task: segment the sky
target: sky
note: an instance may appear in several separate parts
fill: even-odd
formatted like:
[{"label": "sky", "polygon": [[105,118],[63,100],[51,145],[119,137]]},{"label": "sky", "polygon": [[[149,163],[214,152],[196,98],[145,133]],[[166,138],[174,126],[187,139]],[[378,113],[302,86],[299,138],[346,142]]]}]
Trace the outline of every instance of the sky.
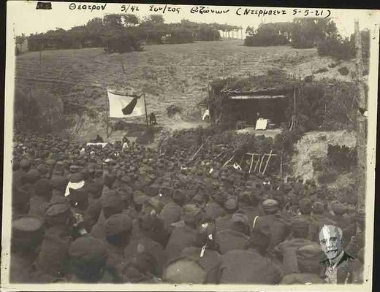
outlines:
[{"label": "sky", "polygon": [[[40,33],[58,28],[69,29],[75,26],[86,24],[88,21],[96,17],[102,17],[106,14],[117,13],[132,13],[130,10],[127,12],[123,12],[123,5],[129,6],[126,4],[122,4],[108,3],[103,10],[87,10],[79,9],[80,2],[76,2],[72,4],[69,2],[52,2],[52,10],[36,10],[36,2],[22,1],[8,1],[7,4],[8,25],[12,26],[13,30],[13,34],[17,36],[22,34],[29,35],[32,33]],[[191,13],[191,9],[197,7],[192,5],[171,5],[167,6],[165,13],[150,11],[152,5],[148,4],[136,4],[139,10],[132,12],[137,16],[141,18],[151,14],[163,14],[166,23],[178,22],[183,19],[187,19],[191,21],[209,23],[215,22],[225,24],[240,26],[244,29],[248,26],[256,27],[261,23],[292,21],[294,17],[294,8],[286,8],[286,15],[271,15],[259,16],[254,14],[250,15],[237,15],[237,10],[240,7],[214,6],[205,6],[211,9],[225,10],[229,9],[230,11],[224,14],[209,14]],[[337,25],[339,33],[343,36],[350,36],[354,31],[354,20],[359,19],[360,29],[369,28],[373,28],[373,22],[380,19],[379,11],[361,10],[357,9],[351,10],[332,9],[330,17]],[[314,14],[323,10],[324,16],[328,13],[327,9],[307,9],[303,8],[298,10],[295,16],[300,17]],[[239,14],[246,8],[254,10],[274,10],[274,8],[252,7],[243,7],[238,12]],[[100,3],[81,3],[88,6],[93,5],[100,6]],[[164,8],[165,5],[160,5],[154,4],[155,8]],[[169,11],[169,7],[180,11]],[[75,3],[75,9],[69,9],[74,7]]]}]

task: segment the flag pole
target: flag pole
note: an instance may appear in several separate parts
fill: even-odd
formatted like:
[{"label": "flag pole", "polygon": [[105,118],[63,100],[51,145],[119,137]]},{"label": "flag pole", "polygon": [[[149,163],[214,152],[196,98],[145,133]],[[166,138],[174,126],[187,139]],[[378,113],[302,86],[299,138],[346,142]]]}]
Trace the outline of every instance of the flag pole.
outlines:
[{"label": "flag pole", "polygon": [[145,114],[146,118],[147,128],[149,125],[148,120],[147,109],[146,105],[145,92],[143,95],[144,100]]},{"label": "flag pole", "polygon": [[107,140],[109,136],[109,112],[107,112],[106,127],[106,132],[107,130],[106,134]]}]

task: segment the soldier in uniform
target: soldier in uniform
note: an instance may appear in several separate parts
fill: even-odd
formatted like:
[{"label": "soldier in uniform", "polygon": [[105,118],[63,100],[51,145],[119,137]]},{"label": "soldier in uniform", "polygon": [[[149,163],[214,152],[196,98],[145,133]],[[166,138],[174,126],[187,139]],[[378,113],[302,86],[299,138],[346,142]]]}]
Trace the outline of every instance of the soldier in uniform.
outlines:
[{"label": "soldier in uniform", "polygon": [[171,234],[168,242],[166,248],[166,252],[168,256],[168,260],[171,260],[179,256],[184,248],[188,247],[193,245],[194,239],[196,236],[196,229],[198,222],[202,219],[202,215],[201,210],[197,205],[192,204],[188,204],[183,207],[184,215],[183,213],[184,226],[179,226],[174,228]]},{"label": "soldier in uniform", "polygon": [[124,214],[114,214],[107,219],[105,223],[105,234],[106,238],[107,260],[106,265],[107,269],[113,276],[115,282],[123,282],[122,271],[122,267],[124,259],[124,248],[128,245],[132,231],[132,221],[130,217]]},{"label": "soldier in uniform", "polygon": [[263,230],[263,232],[267,232],[268,229],[271,235],[269,247],[268,252],[272,252],[275,247],[286,239],[290,232],[290,225],[286,222],[277,214],[279,210],[278,202],[272,199],[268,199],[262,202],[263,211],[266,215],[258,217],[255,222],[254,220],[254,225],[253,229]]},{"label": "soldier in uniform", "polygon": [[309,221],[304,218],[298,218],[294,219],[291,225],[291,238],[286,240],[275,247],[274,252],[280,257],[282,264],[282,268],[285,274],[298,273],[299,269],[297,263],[296,252],[298,248],[308,245],[313,244],[313,242],[307,239],[309,232]]},{"label": "soldier in uniform", "polygon": [[227,253],[229,251],[238,249],[243,251],[249,238],[250,232],[250,227],[248,224],[248,218],[245,214],[237,212],[237,213],[233,214],[232,218],[232,222],[231,228],[219,231],[216,234],[216,241],[219,246],[220,253],[223,254]]},{"label": "soldier in uniform", "polygon": [[215,221],[211,219],[205,219],[200,221],[197,228],[197,233],[194,242],[193,246],[185,248],[182,252],[181,257],[185,256],[198,261],[200,265],[204,268],[207,273],[211,272],[220,262],[219,246],[216,242],[215,237],[216,230]]},{"label": "soldier in uniform", "polygon": [[245,250],[233,250],[228,252],[222,256],[222,261],[215,272],[217,283],[221,283],[228,284],[237,283],[241,284],[245,283],[264,284],[278,284],[281,280],[283,276],[282,270],[270,260],[263,256],[270,243],[270,238],[264,233],[259,230],[253,229]]},{"label": "soldier in uniform", "polygon": [[72,276],[70,282],[79,283],[88,283],[111,282],[112,278],[109,273],[106,273],[107,250],[104,243],[101,241],[88,235],[85,235],[75,240],[71,245],[69,250]]},{"label": "soldier in uniform", "polygon": [[156,232],[160,232],[157,227],[158,221],[155,215],[149,214],[143,214],[138,220],[138,225],[137,231],[134,236],[124,250],[124,257],[127,262],[131,262],[137,255],[142,253],[147,255],[140,255],[144,258],[148,256],[153,258],[152,274],[159,278],[161,275],[163,267],[167,260],[167,256],[163,247],[162,244],[156,241]]}]

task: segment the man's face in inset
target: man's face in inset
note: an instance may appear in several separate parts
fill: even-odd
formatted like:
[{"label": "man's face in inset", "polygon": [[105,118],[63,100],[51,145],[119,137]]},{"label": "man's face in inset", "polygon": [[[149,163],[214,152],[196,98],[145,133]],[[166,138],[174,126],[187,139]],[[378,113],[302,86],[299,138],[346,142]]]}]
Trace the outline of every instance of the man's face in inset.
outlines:
[{"label": "man's face in inset", "polygon": [[328,259],[332,260],[338,256],[342,251],[343,250],[342,245],[342,237],[340,232],[339,231],[338,227],[330,225],[325,225],[321,230],[319,234],[319,239],[322,251],[324,252]]}]

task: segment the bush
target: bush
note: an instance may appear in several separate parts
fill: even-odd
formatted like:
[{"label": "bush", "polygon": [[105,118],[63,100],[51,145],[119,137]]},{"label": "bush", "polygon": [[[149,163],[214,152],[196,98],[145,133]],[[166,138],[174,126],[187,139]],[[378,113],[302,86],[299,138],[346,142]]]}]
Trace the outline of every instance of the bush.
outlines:
[{"label": "bush", "polygon": [[346,76],[350,73],[349,72],[348,68],[344,66],[344,67],[339,68],[338,71],[341,75]]},{"label": "bush", "polygon": [[182,108],[176,105],[171,105],[166,109],[168,117],[173,117],[176,113],[180,113],[182,112]]},{"label": "bush", "polygon": [[64,121],[63,108],[64,108],[62,100],[48,92],[39,89],[27,91],[17,88],[15,95],[15,114],[14,121],[19,130],[37,130],[43,133],[48,133],[62,128]]},{"label": "bush", "polygon": [[347,60],[352,58],[355,56],[355,52],[351,42],[347,39],[343,40],[340,38],[334,37],[330,37],[325,40],[318,45],[317,49],[320,56],[331,56],[339,60]]},{"label": "bush", "polygon": [[286,37],[282,35],[277,35],[271,36],[260,34],[256,34],[251,36],[247,36],[245,40],[244,41],[244,45],[247,46],[275,46],[286,45],[289,43]]},{"label": "bush", "polygon": [[330,166],[331,166],[340,171],[349,171],[353,167],[356,165],[356,148],[351,149],[345,146],[346,145],[341,146],[337,145],[330,145],[329,143],[328,148],[328,159]]}]

